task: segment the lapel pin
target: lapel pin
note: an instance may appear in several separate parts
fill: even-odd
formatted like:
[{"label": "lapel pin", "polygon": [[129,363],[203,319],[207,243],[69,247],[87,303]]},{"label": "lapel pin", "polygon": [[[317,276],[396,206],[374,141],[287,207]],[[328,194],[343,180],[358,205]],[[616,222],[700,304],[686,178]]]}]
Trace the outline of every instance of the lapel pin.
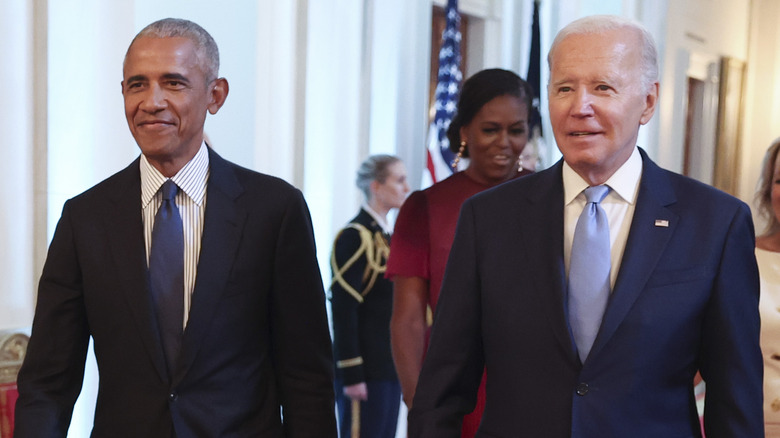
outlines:
[{"label": "lapel pin", "polygon": [[669,220],[657,219],[655,221],[655,226],[658,227],[669,227]]}]

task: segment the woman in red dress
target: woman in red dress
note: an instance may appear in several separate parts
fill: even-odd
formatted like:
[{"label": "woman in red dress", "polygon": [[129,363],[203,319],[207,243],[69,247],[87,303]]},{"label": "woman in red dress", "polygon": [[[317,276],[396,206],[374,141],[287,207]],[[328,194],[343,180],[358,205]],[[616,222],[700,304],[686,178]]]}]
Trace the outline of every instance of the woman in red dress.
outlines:
[{"label": "woman in red dress", "polygon": [[[417,382],[427,344],[428,324],[427,309],[435,310],[447,260],[454,236],[456,223],[462,203],[472,195],[514,178],[532,172],[521,167],[519,157],[527,143],[529,128],[528,123],[532,92],[528,84],[512,72],[499,69],[489,69],[478,72],[464,83],[456,111],[447,133],[451,149],[461,157],[470,159],[467,168],[424,190],[414,192],[403,204],[396,222],[386,274],[394,282],[394,299],[391,329],[393,356],[406,405],[411,408]],[[462,438],[474,438],[484,407],[484,375],[477,402],[473,412],[464,418]]]}]

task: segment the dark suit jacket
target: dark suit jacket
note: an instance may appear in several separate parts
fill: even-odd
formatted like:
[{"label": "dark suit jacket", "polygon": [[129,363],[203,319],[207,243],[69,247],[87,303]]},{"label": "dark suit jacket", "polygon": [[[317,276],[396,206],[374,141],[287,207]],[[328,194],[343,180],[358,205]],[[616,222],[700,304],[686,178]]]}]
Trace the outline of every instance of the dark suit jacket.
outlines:
[{"label": "dark suit jacket", "polygon": [[410,418],[410,438],[459,437],[461,416],[473,408],[483,366],[487,367],[487,402],[478,437],[686,438],[700,436],[692,384],[697,369],[707,382],[705,419],[707,438],[763,437],[762,400],[762,359],[759,347],[758,281],[751,216],[747,205],[717,190],[658,167],[642,151],[643,171],[634,215],[621,267],[597,338],[586,362],[581,364],[575,352],[565,313],[566,287],[563,253],[563,209],[562,162],[545,171],[510,182],[470,199],[463,205],[434,324],[431,343],[421,374]]},{"label": "dark suit jacket", "polygon": [[[331,303],[333,326],[334,357],[337,363],[336,376],[343,386],[365,382],[388,381],[398,381],[392,357],[390,339],[390,324],[393,302],[393,283],[384,277],[383,272],[371,269],[368,260],[368,250],[360,231],[348,226],[355,224],[362,226],[370,233],[369,240],[371,256],[380,251],[376,243],[376,239],[383,239],[386,243],[389,239],[378,222],[363,208],[336,237],[333,248],[333,255],[340,270],[359,251],[364,251],[342,275],[343,280],[362,296],[364,301],[360,302],[338,282],[334,281],[331,287]],[[362,363],[339,367],[337,362],[362,357]],[[377,262],[382,268],[386,267],[387,259],[385,255]],[[373,284],[370,289],[365,290],[374,276]]]},{"label": "dark suit jacket", "polygon": [[209,150],[210,168],[201,252],[188,323],[185,331],[179,369],[172,378],[168,377],[149,292],[141,215],[139,160],[86,192],[66,202],[54,236],[40,282],[31,341],[19,378],[19,398],[16,409],[16,437],[65,437],[74,402],[80,390],[88,341],[92,335],[100,376],[93,437],[172,437],[172,428],[178,437],[336,437],[332,380],[333,368],[321,277],[317,263],[309,213],[301,193],[283,181],[235,166]]}]

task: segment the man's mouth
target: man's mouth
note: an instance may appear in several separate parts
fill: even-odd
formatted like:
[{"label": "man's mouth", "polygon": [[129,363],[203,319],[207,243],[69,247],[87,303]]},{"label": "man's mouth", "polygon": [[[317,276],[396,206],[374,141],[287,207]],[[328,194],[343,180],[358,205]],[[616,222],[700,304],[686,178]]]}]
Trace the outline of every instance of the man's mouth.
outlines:
[{"label": "man's mouth", "polygon": [[173,122],[165,120],[159,119],[155,119],[151,120],[144,120],[139,122],[138,124],[139,126],[150,125],[173,125]]}]

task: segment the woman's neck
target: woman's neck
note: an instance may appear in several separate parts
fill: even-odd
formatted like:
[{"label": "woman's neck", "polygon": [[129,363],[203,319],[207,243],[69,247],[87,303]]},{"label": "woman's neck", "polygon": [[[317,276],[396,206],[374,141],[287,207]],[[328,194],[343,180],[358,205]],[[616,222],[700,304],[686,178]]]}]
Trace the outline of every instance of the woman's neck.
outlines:
[{"label": "woman's neck", "polygon": [[756,238],[756,246],[761,249],[773,252],[780,252],[780,232],[776,232],[769,235],[760,236]]},{"label": "woman's neck", "polygon": [[367,202],[368,207],[370,207],[376,214],[380,216],[386,221],[387,215],[390,209],[382,205],[374,199],[372,199]]}]

